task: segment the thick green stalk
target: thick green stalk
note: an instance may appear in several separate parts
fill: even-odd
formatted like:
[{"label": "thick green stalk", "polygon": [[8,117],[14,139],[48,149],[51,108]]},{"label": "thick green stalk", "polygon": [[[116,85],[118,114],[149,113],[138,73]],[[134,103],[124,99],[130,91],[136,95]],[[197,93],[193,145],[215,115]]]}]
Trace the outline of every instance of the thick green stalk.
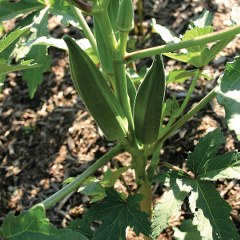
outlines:
[{"label": "thick green stalk", "polygon": [[85,19],[82,14],[81,9],[80,11],[77,7],[71,6],[76,19],[77,19],[79,24],[83,31],[86,37],[89,41],[96,55],[98,56],[98,51],[96,41],[94,36]]},{"label": "thick green stalk", "polygon": [[127,42],[128,34],[127,32],[120,32],[120,37],[118,46],[116,52],[113,64],[114,68],[115,82],[116,86],[116,90],[117,96],[122,107],[127,117],[129,124],[130,131],[133,135],[133,120],[131,111],[130,100],[128,96],[127,88],[127,84],[126,73],[125,65],[122,61],[122,59],[126,51],[126,46]]},{"label": "thick green stalk", "polygon": [[89,177],[96,171],[101,167],[105,165],[110,159],[118,154],[123,151],[122,145],[118,144],[109,151],[103,156],[99,159],[86,170],[81,174],[75,178],[72,182],[65,186],[60,190],[42,202],[42,203],[45,207],[45,209],[48,209],[64,198],[69,194],[74,191]]},{"label": "thick green stalk", "polygon": [[240,33],[240,25],[238,25],[222,31],[221,31],[204,35],[204,36],[197,37],[193,39],[189,40],[182,41],[178,43],[171,44],[159,46],[137,51],[131,53],[125,54],[124,59],[126,62],[130,62],[135,60],[153,56],[157,54],[166,53],[178,50],[195,46],[209,43],[221,40],[226,38],[230,38],[235,36]]},{"label": "thick green stalk", "polygon": [[212,98],[216,96],[216,88],[215,88],[207,94],[200,102],[187,113],[181,118],[165,133],[156,143],[152,145],[148,152],[148,156],[149,155],[157,149],[159,145],[162,145],[165,140],[171,135],[179,128],[183,126],[189,119],[203,108]]}]

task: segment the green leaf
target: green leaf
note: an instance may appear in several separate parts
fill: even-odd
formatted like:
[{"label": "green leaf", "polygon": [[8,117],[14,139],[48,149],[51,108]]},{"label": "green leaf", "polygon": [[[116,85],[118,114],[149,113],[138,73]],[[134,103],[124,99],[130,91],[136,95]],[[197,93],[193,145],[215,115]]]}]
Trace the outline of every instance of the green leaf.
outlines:
[{"label": "green leaf", "polygon": [[22,62],[18,65],[14,65],[14,66],[9,65],[2,59],[0,59],[0,75],[3,75],[10,72],[22,70],[26,69],[30,69],[35,68],[40,66],[37,64],[32,64],[32,61],[34,60],[20,61]]},{"label": "green leaf", "polygon": [[45,209],[43,205],[37,205],[26,212],[22,213],[16,217],[11,213],[7,215],[0,229],[0,236],[4,237],[7,240],[44,240],[42,239],[49,240],[64,240],[67,238],[73,240],[88,240],[81,233],[73,231],[69,229],[58,229],[51,224],[45,215]]},{"label": "green leaf", "polygon": [[13,3],[8,0],[4,0],[0,1],[0,21],[5,21],[19,16],[25,14],[45,8],[43,7],[45,6],[36,1],[28,0],[22,0],[18,2]]},{"label": "green leaf", "polygon": [[102,186],[99,181],[95,178],[90,178],[89,180],[84,182],[84,185],[79,188],[78,191],[85,195],[92,197],[91,202],[92,203],[96,202],[103,199],[106,196],[104,188]]},{"label": "green leaf", "polygon": [[164,117],[169,116],[169,117],[173,116],[177,113],[179,109],[179,105],[178,102],[174,96],[172,99],[168,98],[165,103],[164,106],[164,110],[163,115]]},{"label": "green leaf", "polygon": [[240,157],[239,153],[235,152],[229,152],[222,156],[218,156],[214,158],[210,159],[208,163],[204,173],[198,175],[198,178],[202,180],[210,180],[212,181],[220,179],[231,179],[235,178],[240,179]]},{"label": "green leaf", "polygon": [[130,168],[128,167],[122,167],[120,168],[116,169],[118,170],[113,171],[109,169],[104,173],[104,177],[103,178],[100,182],[104,187],[113,187],[115,183],[120,176]]},{"label": "green leaf", "polygon": [[[42,82],[43,80],[43,73],[47,71],[50,67],[51,63],[51,58],[47,53],[47,48],[46,46],[38,45],[34,45],[36,46],[32,46],[30,52],[27,54],[26,59],[35,59],[36,63],[42,64],[41,65],[41,67],[29,70],[25,70],[23,74],[23,78],[27,83],[27,85],[29,89],[29,94],[32,99],[38,87]],[[48,35],[47,23],[48,21],[48,8],[46,8],[41,11],[35,20],[34,24],[32,27],[33,34],[31,35],[30,40],[46,35]]]},{"label": "green leaf", "polygon": [[190,21],[190,27],[193,28],[197,27],[202,28],[207,27],[212,25],[213,18],[213,14],[208,11],[209,10],[204,10],[194,21]]},{"label": "green leaf", "polygon": [[194,214],[193,224],[196,225],[203,239],[216,240],[222,240],[231,239],[235,240],[239,239],[239,236],[234,225],[230,219],[230,214],[231,208],[221,197],[214,186],[209,182],[205,182],[195,180],[192,185],[193,189],[189,200],[191,209]]},{"label": "green leaf", "polygon": [[237,57],[233,62],[227,63],[226,68],[223,75],[219,78],[218,82],[219,84],[219,88],[217,92],[217,97],[218,103],[224,107],[226,115],[225,116],[226,121],[228,126],[230,130],[234,130],[236,133],[238,139],[240,140],[240,126],[239,122],[240,116],[240,75],[239,71],[240,67],[240,57]]},{"label": "green leaf", "polygon": [[192,70],[187,70],[182,69],[178,70],[174,70],[168,73],[167,78],[167,84],[172,83],[182,83],[191,77],[194,77],[196,73],[197,70],[196,69]]},{"label": "green leaf", "polygon": [[220,130],[218,129],[208,133],[204,138],[200,139],[199,143],[197,144],[192,153],[189,154],[187,160],[187,165],[189,169],[189,170],[193,172],[195,176],[205,173],[205,169],[207,166],[208,161],[215,156],[219,148],[224,142],[224,137]]},{"label": "green leaf", "polygon": [[65,25],[69,25],[69,23],[74,26],[78,26],[78,23],[76,19],[72,10],[71,4],[69,3],[65,0],[54,0],[53,2],[52,0],[51,9],[50,7],[51,14],[52,14],[58,17],[61,22]]},{"label": "green leaf", "polygon": [[[212,45],[210,48],[205,44],[187,48],[183,53],[183,49],[181,53],[168,53],[164,54],[164,55],[177,60],[179,61],[186,62],[198,68],[202,67],[208,64],[216,55],[219,52],[231,41],[232,41],[233,37],[229,38],[227,37]],[[182,39],[183,41],[186,40],[191,40],[197,37],[212,33],[213,29],[211,26],[207,26],[209,27],[196,27],[190,30],[186,31]]]},{"label": "green leaf", "polygon": [[8,47],[15,42],[15,40],[19,38],[21,36],[28,31],[29,31],[29,27],[25,28],[19,29],[21,28],[19,28],[15,30],[6,36],[3,37],[0,41],[0,53],[2,52]]},{"label": "green leaf", "polygon": [[[130,226],[134,230],[137,235],[141,233],[147,236],[149,235],[150,228],[150,224],[147,219],[149,215],[139,210],[139,203],[142,199],[142,195],[134,195],[128,196],[125,200],[121,197],[119,193],[112,189],[106,189],[107,196],[102,203],[98,203],[92,206],[83,217],[84,221],[86,221],[88,225],[95,220],[102,220],[102,224],[97,229],[93,236],[93,240],[119,239],[125,239],[125,232],[127,227]],[[81,225],[80,228],[81,231]]]},{"label": "green leaf", "polygon": [[176,36],[173,32],[166,27],[159,24],[157,24],[155,19],[152,19],[152,32],[155,33],[159,34],[163,41],[167,43],[176,43],[180,42],[180,39],[177,37]]},{"label": "green leaf", "polygon": [[170,186],[170,190],[169,191],[164,193],[160,201],[156,206],[153,212],[152,225],[152,237],[155,239],[159,236],[162,231],[169,225],[169,221],[170,217],[177,214],[180,210],[184,200],[188,194],[191,190],[192,189],[189,183],[190,180],[186,178],[182,178],[182,177],[183,176],[170,174],[169,177]]},{"label": "green leaf", "polygon": [[[182,39],[183,41],[190,40],[194,39],[194,38],[202,36],[213,32],[213,27],[211,26],[207,26],[209,27],[196,27],[190,30],[187,30],[185,34],[183,35]],[[206,45],[204,44],[200,45],[191,47],[188,48],[188,51],[192,53],[195,52],[201,54],[201,53],[206,47]]]},{"label": "green leaf", "polygon": [[173,228],[174,232],[174,236],[173,234],[175,240],[202,240],[202,239],[198,230],[196,226],[194,224],[193,226],[192,220],[189,219],[184,221],[183,222],[178,229],[177,227]]}]

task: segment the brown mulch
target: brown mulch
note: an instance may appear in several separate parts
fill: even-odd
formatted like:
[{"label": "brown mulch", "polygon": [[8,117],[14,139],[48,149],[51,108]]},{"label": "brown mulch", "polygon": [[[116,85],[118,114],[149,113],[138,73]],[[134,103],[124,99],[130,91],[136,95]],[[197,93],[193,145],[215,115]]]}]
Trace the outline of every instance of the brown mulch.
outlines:
[{"label": "brown mulch", "polygon": [[[29,99],[26,84],[22,80],[20,72],[8,74],[0,99],[0,225],[6,214],[10,211],[17,213],[42,201],[61,188],[64,179],[81,173],[94,161],[103,155],[114,144],[106,141],[79,99],[71,82],[66,52],[51,48],[48,50],[53,58],[51,70],[45,74],[44,81],[37,91],[33,100]],[[164,160],[184,168],[188,152],[193,150],[199,138],[209,131],[217,127],[222,129],[227,139],[226,147],[222,150],[228,151],[240,148],[240,144],[233,133],[228,131],[224,119],[224,111],[214,100],[171,137],[167,141],[161,156]],[[229,13],[232,5],[238,1],[210,1],[186,0],[182,1],[168,0],[149,1],[144,0],[145,29],[148,30],[151,18],[156,18],[157,22],[170,28],[180,34],[184,32],[190,19],[205,9],[215,11],[214,24],[214,29],[219,30],[228,26]],[[65,227],[70,220],[80,216],[88,206],[89,198],[78,193],[62,201],[48,212],[48,217],[56,226]],[[239,39],[229,44],[206,69],[213,77],[213,81],[200,80],[191,100],[191,105],[196,102],[214,86],[218,77],[223,72],[226,61],[232,60],[236,53],[240,48]],[[240,181],[217,181],[216,187],[224,198],[233,208],[231,215],[238,229],[240,229]],[[171,85],[167,94],[170,96],[175,95],[180,102],[189,85],[189,81],[182,85]],[[149,38],[143,44],[139,41],[138,47],[147,47],[162,44],[162,39],[155,34]],[[62,34],[63,28],[55,23],[56,19],[52,18],[48,20],[52,31],[58,36]],[[185,66],[174,60],[165,59],[168,70]],[[121,154],[115,158],[121,164],[126,166],[129,162],[129,154]],[[172,229],[168,228],[162,235],[160,239],[172,239]],[[166,189],[156,187],[155,195],[156,201]],[[126,176],[127,182],[132,183],[133,174],[129,171]],[[137,66],[148,65],[151,61],[147,58]],[[97,172],[95,176],[99,176],[108,168],[104,167]],[[134,236],[127,239],[141,239]],[[74,34],[81,35],[78,31],[74,30]],[[108,167],[115,167],[110,162]],[[150,2],[156,3],[150,6]],[[117,187],[121,188],[120,183]]]}]

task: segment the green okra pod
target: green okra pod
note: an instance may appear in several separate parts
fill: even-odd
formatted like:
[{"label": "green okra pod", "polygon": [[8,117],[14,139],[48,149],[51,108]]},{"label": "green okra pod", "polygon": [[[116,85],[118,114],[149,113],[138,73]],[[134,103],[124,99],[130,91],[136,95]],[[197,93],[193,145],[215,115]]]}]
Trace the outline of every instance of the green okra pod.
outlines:
[{"label": "green okra pod", "polygon": [[127,135],[128,123],[123,111],[116,97],[110,88],[107,83],[98,69],[89,57],[77,44],[70,36],[64,36],[64,40],[68,46],[69,52],[69,59],[71,74],[73,82],[85,105],[103,132],[107,139],[112,140],[123,138]]},{"label": "green okra pod", "polygon": [[116,25],[117,29],[123,32],[130,32],[134,27],[134,13],[132,0],[121,0],[119,6],[118,15],[116,21]]},{"label": "green okra pod", "polygon": [[166,84],[165,75],[162,58],[160,55],[157,55],[154,60],[152,65],[149,70],[146,74],[139,88],[135,99],[134,110],[134,122],[136,138],[143,144],[151,144],[155,142],[158,138],[159,130],[160,129],[161,117],[163,109],[163,105],[165,93],[165,86]]}]

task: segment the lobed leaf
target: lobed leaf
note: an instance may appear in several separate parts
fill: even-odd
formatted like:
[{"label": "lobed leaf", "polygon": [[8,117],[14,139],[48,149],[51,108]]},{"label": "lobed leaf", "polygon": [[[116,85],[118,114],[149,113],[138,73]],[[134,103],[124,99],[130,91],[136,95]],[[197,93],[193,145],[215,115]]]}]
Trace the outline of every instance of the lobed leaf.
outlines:
[{"label": "lobed leaf", "polygon": [[3,75],[10,72],[22,70],[27,69],[38,68],[39,66],[40,65],[36,64],[33,63],[32,65],[32,61],[34,60],[20,61],[22,62],[18,65],[13,65],[15,66],[7,64],[3,59],[0,59],[0,75]]},{"label": "lobed leaf", "polygon": [[[205,44],[187,48],[186,50],[179,53],[168,53],[164,54],[164,55],[177,60],[179,61],[186,62],[198,68],[202,67],[208,64],[216,55],[218,53],[231,41],[233,40],[233,37],[228,38],[227,36],[226,38],[222,39],[214,44],[210,47],[209,47]],[[186,32],[183,36],[182,40],[191,40],[197,37],[209,34],[213,31],[213,29],[210,25],[206,27],[194,27],[194,28],[187,31]]]},{"label": "lobed leaf", "polygon": [[[130,226],[135,232],[137,234],[143,233],[145,235],[149,235],[150,229],[150,224],[148,221],[148,214],[139,210],[139,203],[142,199],[142,195],[136,195],[128,196],[125,200],[121,197],[119,193],[112,189],[106,189],[107,196],[102,203],[98,203],[92,206],[84,216],[85,226],[83,229],[87,233],[86,225],[90,225],[94,220],[102,220],[102,224],[97,229],[93,236],[93,240],[119,239],[125,239],[125,232],[127,227]],[[81,230],[81,224],[80,226],[80,232]]]},{"label": "lobed leaf", "polygon": [[197,144],[192,153],[189,154],[187,160],[187,165],[190,171],[191,171],[197,176],[201,174],[205,173],[205,169],[207,166],[209,160],[215,156],[219,148],[224,142],[224,137],[220,130],[218,129],[217,129],[207,134],[204,138],[200,139],[199,143]]},{"label": "lobed leaf", "polygon": [[11,2],[8,0],[1,0],[0,3],[0,21],[5,21],[19,16],[25,14],[45,8],[43,7],[45,6],[37,1],[27,0],[22,0],[18,2]]},{"label": "lobed leaf", "polygon": [[[46,46],[38,45],[34,45],[36,46],[32,46],[29,52],[26,57],[26,61],[28,59],[35,59],[36,63],[42,64],[41,65],[41,67],[29,70],[25,70],[23,74],[23,78],[27,83],[27,85],[29,89],[29,94],[32,99],[38,87],[42,82],[43,80],[43,73],[47,71],[50,68],[51,64],[51,57],[48,55]],[[46,9],[41,10],[38,16],[35,18],[34,23],[31,29],[33,33],[30,38],[30,40],[46,35],[48,35],[48,31],[47,27],[48,21],[48,8],[44,8]]]},{"label": "lobed leaf", "polygon": [[193,224],[196,225],[203,239],[214,240],[222,240],[231,239],[236,240],[240,238],[233,223],[229,218],[230,214],[231,208],[221,197],[212,183],[208,182],[204,182],[197,180],[192,181],[192,185],[193,189],[189,199],[190,205],[191,210],[194,214]]},{"label": "lobed leaf", "polygon": [[194,226],[192,220],[189,219],[184,221],[183,222],[178,229],[177,227],[173,228],[174,232],[174,236],[173,234],[175,240],[202,240],[200,233],[195,225]]},{"label": "lobed leaf", "polygon": [[189,184],[190,179],[185,178],[181,178],[183,177],[179,175],[174,176],[174,175],[170,173],[169,177],[171,178],[169,180],[171,189],[167,192],[164,193],[160,201],[156,206],[153,212],[152,225],[152,237],[155,239],[159,236],[162,231],[169,225],[169,221],[170,217],[177,214],[180,210],[184,200],[191,190],[192,189],[190,185]]},{"label": "lobed leaf", "polygon": [[213,14],[208,11],[209,10],[204,10],[195,20],[191,21],[190,22],[190,27],[193,28],[197,27],[202,28],[207,27],[212,25],[213,18]]},{"label": "lobed leaf", "polygon": [[239,122],[240,116],[240,75],[239,71],[240,67],[240,57],[237,57],[233,62],[227,63],[226,68],[223,75],[219,78],[218,82],[219,84],[219,88],[217,92],[217,97],[218,103],[224,107],[226,115],[225,116],[226,121],[228,126],[230,130],[234,130],[236,133],[238,139],[240,140],[240,126]]},{"label": "lobed leaf", "polygon": [[198,175],[198,178],[202,180],[209,180],[214,181],[220,179],[231,179],[235,178],[240,179],[240,157],[239,153],[235,152],[230,152],[222,156],[218,156],[214,158],[213,158],[209,161],[205,170],[203,174]]},{"label": "lobed leaf", "polygon": [[73,240],[87,240],[87,238],[80,233],[69,229],[58,229],[49,222],[45,215],[45,209],[43,205],[37,205],[26,212],[21,213],[20,215],[16,217],[11,213],[7,215],[0,229],[0,237],[4,237],[4,239],[9,240],[43,240],[41,239],[50,240],[64,240],[67,238]]},{"label": "lobed leaf", "polygon": [[8,47],[16,41],[14,40],[16,40],[21,36],[28,31],[29,31],[29,27],[25,28],[18,28],[6,36],[3,37],[0,41],[0,53],[2,52]]}]

